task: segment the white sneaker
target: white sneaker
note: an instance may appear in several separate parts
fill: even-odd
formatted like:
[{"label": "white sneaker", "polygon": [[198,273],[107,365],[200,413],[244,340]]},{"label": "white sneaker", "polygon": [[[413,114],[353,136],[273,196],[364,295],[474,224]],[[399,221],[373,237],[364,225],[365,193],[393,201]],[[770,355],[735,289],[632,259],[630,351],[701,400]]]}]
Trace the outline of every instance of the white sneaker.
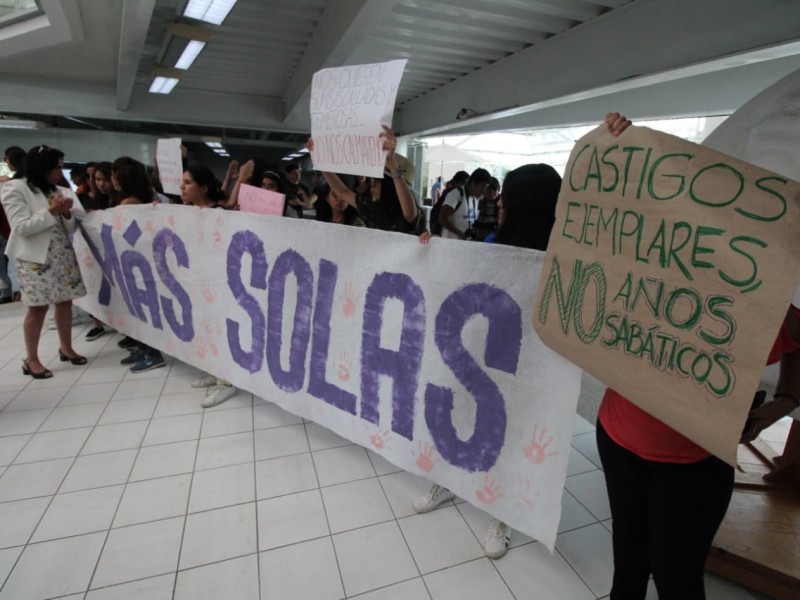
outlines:
[{"label": "white sneaker", "polygon": [[437,484],[434,484],[425,496],[421,496],[414,500],[413,505],[415,512],[420,513],[426,513],[431,511],[444,502],[453,499],[455,496],[451,491],[444,487]]},{"label": "white sneaker", "polygon": [[221,404],[236,394],[238,390],[234,385],[218,385],[211,388],[210,389],[208,394],[201,403],[202,408],[209,408]]},{"label": "white sneaker", "polygon": [[191,388],[206,388],[215,385],[218,379],[214,376],[209,374],[205,374],[191,382]]},{"label": "white sneaker", "polygon": [[493,519],[485,536],[484,541],[484,551],[486,556],[491,559],[498,559],[506,554],[510,541],[510,528],[503,522],[496,519]]}]

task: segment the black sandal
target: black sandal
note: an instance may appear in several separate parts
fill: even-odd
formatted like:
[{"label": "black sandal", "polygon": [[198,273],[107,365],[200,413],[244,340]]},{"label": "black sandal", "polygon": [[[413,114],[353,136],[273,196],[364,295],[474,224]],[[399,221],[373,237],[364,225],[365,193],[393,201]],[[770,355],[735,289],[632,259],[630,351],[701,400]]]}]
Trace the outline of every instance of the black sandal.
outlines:
[{"label": "black sandal", "polygon": [[35,379],[47,379],[53,377],[53,373],[49,370],[45,368],[42,372],[35,372],[31,369],[26,360],[23,360],[23,364],[22,371],[24,375],[29,375]]},{"label": "black sandal", "polygon": [[59,357],[62,362],[70,361],[69,362],[74,365],[83,365],[87,364],[88,360],[85,356],[76,355],[75,357],[70,357],[66,355],[59,349]]}]

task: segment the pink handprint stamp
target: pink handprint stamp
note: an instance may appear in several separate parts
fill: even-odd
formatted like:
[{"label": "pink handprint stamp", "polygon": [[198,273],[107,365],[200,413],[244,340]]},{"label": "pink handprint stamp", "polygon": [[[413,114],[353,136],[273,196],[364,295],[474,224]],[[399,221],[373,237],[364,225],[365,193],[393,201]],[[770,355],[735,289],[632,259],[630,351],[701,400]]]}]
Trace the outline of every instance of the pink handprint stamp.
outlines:
[{"label": "pink handprint stamp", "polygon": [[386,430],[382,430],[381,432],[369,436],[369,440],[373,447],[379,450],[384,448],[386,446],[386,442],[390,439],[391,435],[390,431]]},{"label": "pink handprint stamp", "polygon": [[538,491],[534,494],[532,494],[531,483],[528,479],[517,473],[512,478],[512,483],[514,487],[515,497],[515,501],[521,505],[523,509],[533,512],[536,507],[536,501],[541,493]]},{"label": "pink handprint stamp", "polygon": [[202,279],[201,282],[201,291],[207,303],[212,303],[215,299],[212,289],[212,282],[208,279]]},{"label": "pink handprint stamp", "polygon": [[212,234],[212,247],[216,250],[222,250],[224,245],[222,233],[219,230],[215,230]]},{"label": "pink handprint stamp", "polygon": [[121,215],[117,214],[116,214],[114,218],[113,225],[113,230],[115,231],[119,231],[121,230],[123,225]]},{"label": "pink handprint stamp", "polygon": [[166,341],[165,348],[167,352],[167,353],[172,354],[175,348],[175,344],[174,340],[171,338]]},{"label": "pink handprint stamp", "polygon": [[215,343],[211,342],[209,344],[209,349],[213,357],[216,358],[219,356],[219,350]]},{"label": "pink handprint stamp", "polygon": [[553,441],[553,436],[547,436],[547,429],[543,427],[537,438],[537,434],[538,426],[534,425],[532,433],[532,438],[530,443],[524,447],[524,454],[532,464],[537,465],[541,464],[550,456],[557,454],[554,452],[547,452],[547,448]]},{"label": "pink handprint stamp", "polygon": [[176,224],[176,223],[174,215],[169,215],[167,220],[170,227],[174,229]]},{"label": "pink handprint stamp", "polygon": [[476,499],[483,504],[490,505],[494,504],[503,494],[500,485],[487,473],[484,477],[484,486],[480,489],[476,491]]},{"label": "pink handprint stamp", "polygon": [[198,344],[196,348],[196,353],[198,357],[202,360],[204,359],[206,355],[206,351],[205,347],[201,344]]},{"label": "pink handprint stamp", "polygon": [[338,377],[340,381],[348,381],[350,378],[350,362],[349,355],[347,351],[343,351],[340,356],[340,361],[338,367]]},{"label": "pink handprint stamp", "polygon": [[439,459],[434,454],[435,451],[432,445],[421,440],[418,445],[418,454],[416,461],[417,466],[424,471],[429,473],[432,471]]},{"label": "pink handprint stamp", "polygon": [[155,232],[155,225],[153,221],[148,219],[145,223],[144,230],[148,237],[151,238],[154,236]]},{"label": "pink handprint stamp", "polygon": [[346,318],[350,317],[354,314],[356,306],[355,302],[356,298],[355,285],[351,282],[346,282],[345,287],[344,296],[343,313]]}]

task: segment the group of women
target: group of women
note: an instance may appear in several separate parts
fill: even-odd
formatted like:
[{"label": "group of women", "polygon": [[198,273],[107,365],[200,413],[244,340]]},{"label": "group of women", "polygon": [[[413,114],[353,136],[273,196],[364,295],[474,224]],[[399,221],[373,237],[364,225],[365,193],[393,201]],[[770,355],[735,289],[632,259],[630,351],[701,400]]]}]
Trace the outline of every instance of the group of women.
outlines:
[{"label": "group of women", "polygon": [[[597,426],[597,440],[608,489],[613,522],[614,576],[611,600],[645,599],[648,578],[652,575],[661,600],[704,598],[704,561],[732,494],[733,469],[640,409],[612,389],[607,391],[601,406]],[[53,376],[38,356],[38,342],[48,304],[55,305],[61,360],[84,365],[87,359],[75,353],[71,340],[71,301],[85,293],[69,237],[83,208],[71,190],[59,186],[64,154],[41,145],[27,153],[24,169],[3,193],[2,201],[12,228],[6,252],[17,261],[24,303],[29,307],[24,322],[26,352],[22,372],[38,379]],[[360,180],[351,189],[334,173],[325,173],[327,184],[311,193],[314,200],[324,198],[331,221],[417,235],[424,244],[431,238],[409,184],[410,165],[395,152],[397,141],[393,131],[386,126],[382,135],[387,157],[384,178]],[[503,181],[496,234],[486,241],[544,251],[548,246],[561,179],[549,165],[527,165],[510,172]],[[182,202],[201,208],[234,207],[240,183],[251,182],[277,192],[286,190],[283,175],[248,162],[239,170],[233,193],[227,199],[215,177],[204,167],[187,167],[181,187]],[[94,203],[99,209],[114,187],[112,206],[153,202],[154,194],[143,165],[131,159],[120,159],[107,168],[103,162],[94,169]],[[751,437],[798,406],[798,369],[784,370],[775,399],[753,412],[746,436]],[[791,366],[800,355],[800,322],[797,309],[790,309],[772,356]],[[511,538],[506,524],[494,520],[486,537],[486,554],[496,559],[504,553]],[[143,369],[160,367],[158,350],[133,342],[130,363]],[[447,489],[436,486],[415,504],[416,511],[425,513],[453,495]],[[629,119],[611,112],[605,119],[611,133],[619,136],[630,124]],[[230,385],[210,375],[199,378],[197,385]]]}]

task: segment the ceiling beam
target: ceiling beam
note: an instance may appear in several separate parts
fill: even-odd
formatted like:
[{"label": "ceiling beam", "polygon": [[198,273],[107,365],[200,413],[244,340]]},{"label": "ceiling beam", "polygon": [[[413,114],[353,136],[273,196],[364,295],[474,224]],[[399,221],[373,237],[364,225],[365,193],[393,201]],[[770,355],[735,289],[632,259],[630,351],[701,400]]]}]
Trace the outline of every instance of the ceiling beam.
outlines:
[{"label": "ceiling beam", "polygon": [[308,110],[311,82],[314,73],[323,68],[340,66],[347,64],[347,60],[362,43],[369,32],[375,30],[384,18],[394,7],[399,0],[340,0],[328,4],[314,32],[306,50],[284,94],[286,105],[286,119],[296,119],[299,112]]},{"label": "ceiling beam", "polygon": [[156,0],[125,0],[123,6],[117,75],[116,105],[119,110],[125,111],[129,109],[135,82]]}]

